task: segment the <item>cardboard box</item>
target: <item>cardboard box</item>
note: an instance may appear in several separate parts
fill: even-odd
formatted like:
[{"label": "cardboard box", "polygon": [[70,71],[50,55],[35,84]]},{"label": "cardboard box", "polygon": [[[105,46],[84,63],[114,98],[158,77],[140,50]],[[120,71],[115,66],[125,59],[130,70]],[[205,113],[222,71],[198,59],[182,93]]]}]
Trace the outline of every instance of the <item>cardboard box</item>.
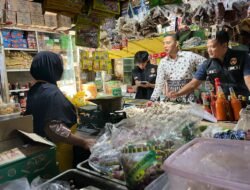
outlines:
[{"label": "cardboard box", "polygon": [[68,30],[71,28],[71,18],[60,14],[57,15],[58,26],[57,30],[63,31]]},{"label": "cardboard box", "polygon": [[29,1],[23,0],[16,0],[17,2],[17,12],[30,13],[30,6]]},{"label": "cardboard box", "polygon": [[8,10],[3,10],[3,23],[9,23],[9,25],[16,25],[17,20],[16,19],[16,12]]},{"label": "cardboard box", "polygon": [[[52,177],[58,174],[58,169],[56,165],[56,156],[55,145],[52,143],[33,133],[25,132],[33,129],[29,126],[26,126],[25,123],[17,119],[10,125],[2,125],[0,122],[0,132],[1,136],[0,145],[0,184],[2,183],[22,177],[27,177],[30,182],[37,176]],[[26,131],[18,130],[14,130],[22,128]],[[29,122],[33,123],[32,121],[29,117]]]},{"label": "cardboard box", "polygon": [[33,2],[29,2],[29,5],[31,14],[32,14],[42,15],[43,11],[42,13],[42,4],[40,3]]},{"label": "cardboard box", "polygon": [[6,0],[6,9],[12,11],[16,12],[18,9],[18,2],[17,1],[19,0]]},{"label": "cardboard box", "polygon": [[31,20],[30,13],[24,12],[17,12],[17,25],[20,26],[27,25],[31,25]]},{"label": "cardboard box", "polygon": [[5,4],[6,6],[5,1],[6,0],[0,0],[0,9],[2,13],[2,10],[6,8]]},{"label": "cardboard box", "polygon": [[[0,144],[3,142],[7,141],[8,139],[12,139],[16,137],[13,133],[14,130],[21,130],[30,133],[34,132],[33,131],[33,123],[32,116],[18,116],[18,117],[11,119],[1,120],[0,123]],[[2,151],[0,148],[0,152]]]},{"label": "cardboard box", "polygon": [[44,16],[41,14],[31,14],[31,25],[36,27],[36,26],[40,27],[38,26],[44,26],[45,25]]},{"label": "cardboard box", "polygon": [[46,27],[52,29],[58,28],[57,27],[57,14],[55,13],[46,12],[46,14],[44,14],[45,24]]}]

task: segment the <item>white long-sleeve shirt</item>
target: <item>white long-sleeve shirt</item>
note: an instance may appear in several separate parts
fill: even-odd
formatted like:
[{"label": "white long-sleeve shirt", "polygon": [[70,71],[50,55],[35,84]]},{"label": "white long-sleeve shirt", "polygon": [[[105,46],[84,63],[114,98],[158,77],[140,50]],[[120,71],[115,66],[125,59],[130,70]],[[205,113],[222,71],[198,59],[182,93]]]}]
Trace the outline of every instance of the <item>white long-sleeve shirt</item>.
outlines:
[{"label": "white long-sleeve shirt", "polygon": [[[186,51],[178,51],[176,59],[171,59],[171,58],[167,56],[162,59],[161,60],[159,66],[158,66],[156,82],[154,91],[151,97],[151,100],[155,101],[159,98],[162,93],[163,89],[166,83],[167,91],[177,91],[183,87],[185,85],[192,80],[194,72],[197,70],[197,66],[201,64],[202,63],[207,59],[205,58],[192,52]],[[184,97],[187,98],[189,97]]]}]

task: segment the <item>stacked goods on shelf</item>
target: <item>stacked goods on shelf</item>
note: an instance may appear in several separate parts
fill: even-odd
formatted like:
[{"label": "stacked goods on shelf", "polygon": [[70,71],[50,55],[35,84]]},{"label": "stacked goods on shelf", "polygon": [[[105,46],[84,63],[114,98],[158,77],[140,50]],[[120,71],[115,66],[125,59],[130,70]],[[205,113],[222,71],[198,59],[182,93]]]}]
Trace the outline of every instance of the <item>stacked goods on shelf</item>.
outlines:
[{"label": "stacked goods on shelf", "polygon": [[5,48],[28,48],[27,39],[24,38],[24,33],[23,31],[13,30],[2,30],[3,40],[3,44]]},{"label": "stacked goods on shelf", "polygon": [[61,49],[61,43],[60,36],[54,34],[46,33],[39,33],[38,36],[38,43],[40,44],[38,44],[41,50],[60,51]]},{"label": "stacked goods on shelf", "polygon": [[31,65],[32,60],[32,56],[25,52],[6,52],[6,56],[5,61],[7,70],[8,69],[29,69]]},{"label": "stacked goods on shelf", "polygon": [[57,30],[59,31],[63,31],[68,30],[71,28],[71,18],[60,14],[58,14],[57,17],[58,26]]},{"label": "stacked goods on shelf", "polygon": [[30,13],[28,12],[17,12],[17,26],[27,26],[31,25],[31,20]]},{"label": "stacked goods on shelf", "polygon": [[[67,16],[59,14],[50,12],[45,11],[45,15],[43,15],[42,4],[40,3],[32,2],[24,0],[9,0],[7,1],[0,1],[0,19],[1,17],[3,23],[8,23],[9,25],[16,26],[27,26],[43,28],[48,29],[53,29],[51,30],[58,28],[59,31],[62,31],[67,30],[71,28],[71,18]],[[62,4],[61,1],[60,4]]]},{"label": "stacked goods on shelf", "polygon": [[44,16],[45,22],[45,27],[49,29],[53,29],[57,28],[57,14],[55,13],[50,12],[46,12]]},{"label": "stacked goods on shelf", "polygon": [[33,32],[28,32],[27,38],[28,48],[33,49],[37,49],[36,38],[35,33]]},{"label": "stacked goods on shelf", "polygon": [[9,30],[3,30],[2,32],[3,40],[3,44],[4,48],[11,48],[11,31]]},{"label": "stacked goods on shelf", "polygon": [[107,71],[109,74],[109,68],[112,67],[111,64],[108,54],[108,52],[102,51],[96,51],[92,53],[88,51],[81,50],[80,53],[80,61],[82,70],[86,70],[90,71],[94,70],[95,71]]},{"label": "stacked goods on shelf", "polygon": [[82,70],[85,70],[92,71],[93,67],[93,60],[91,56],[90,57],[90,53],[91,52],[87,51],[80,50],[80,61]]},{"label": "stacked goods on shelf", "polygon": [[16,25],[16,12],[9,10],[3,10],[3,23],[8,23],[10,25]]},{"label": "stacked goods on shelf", "polygon": [[31,25],[35,27],[43,27],[45,24],[44,17],[42,13],[42,4],[33,2],[30,2],[29,7],[30,7],[31,21]]}]

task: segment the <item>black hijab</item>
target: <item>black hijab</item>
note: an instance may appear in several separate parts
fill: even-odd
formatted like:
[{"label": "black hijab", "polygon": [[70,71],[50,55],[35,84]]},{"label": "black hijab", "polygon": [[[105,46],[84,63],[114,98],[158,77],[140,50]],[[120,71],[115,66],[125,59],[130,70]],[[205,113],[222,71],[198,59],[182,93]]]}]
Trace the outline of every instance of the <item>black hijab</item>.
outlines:
[{"label": "black hijab", "polygon": [[33,59],[32,64],[30,70],[31,75],[37,80],[41,80],[46,81],[53,84],[56,84],[57,81],[60,80],[63,72],[63,63],[62,58],[57,54],[52,52],[46,51],[42,51],[44,52],[39,52]]},{"label": "black hijab", "polygon": [[40,52],[33,59],[30,71],[32,76],[37,80],[36,84],[32,86],[28,93],[27,100],[27,107],[26,114],[33,114],[33,122],[34,132],[42,136],[46,137],[44,127],[54,120],[59,121],[65,124],[69,128],[73,126],[77,122],[76,117],[76,111],[74,107],[66,98],[57,86],[56,81],[60,80],[63,72],[63,64],[62,60],[60,56],[52,52]]}]

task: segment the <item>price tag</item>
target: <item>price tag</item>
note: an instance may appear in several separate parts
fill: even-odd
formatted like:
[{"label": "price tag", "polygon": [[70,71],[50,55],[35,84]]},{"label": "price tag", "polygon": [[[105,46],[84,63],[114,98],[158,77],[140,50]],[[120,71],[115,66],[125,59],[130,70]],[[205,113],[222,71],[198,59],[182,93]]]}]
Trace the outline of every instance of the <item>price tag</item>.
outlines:
[{"label": "price tag", "polygon": [[59,39],[54,39],[54,43],[55,42],[59,43]]},{"label": "price tag", "polygon": [[49,40],[49,37],[45,36],[44,39],[45,40]]}]

